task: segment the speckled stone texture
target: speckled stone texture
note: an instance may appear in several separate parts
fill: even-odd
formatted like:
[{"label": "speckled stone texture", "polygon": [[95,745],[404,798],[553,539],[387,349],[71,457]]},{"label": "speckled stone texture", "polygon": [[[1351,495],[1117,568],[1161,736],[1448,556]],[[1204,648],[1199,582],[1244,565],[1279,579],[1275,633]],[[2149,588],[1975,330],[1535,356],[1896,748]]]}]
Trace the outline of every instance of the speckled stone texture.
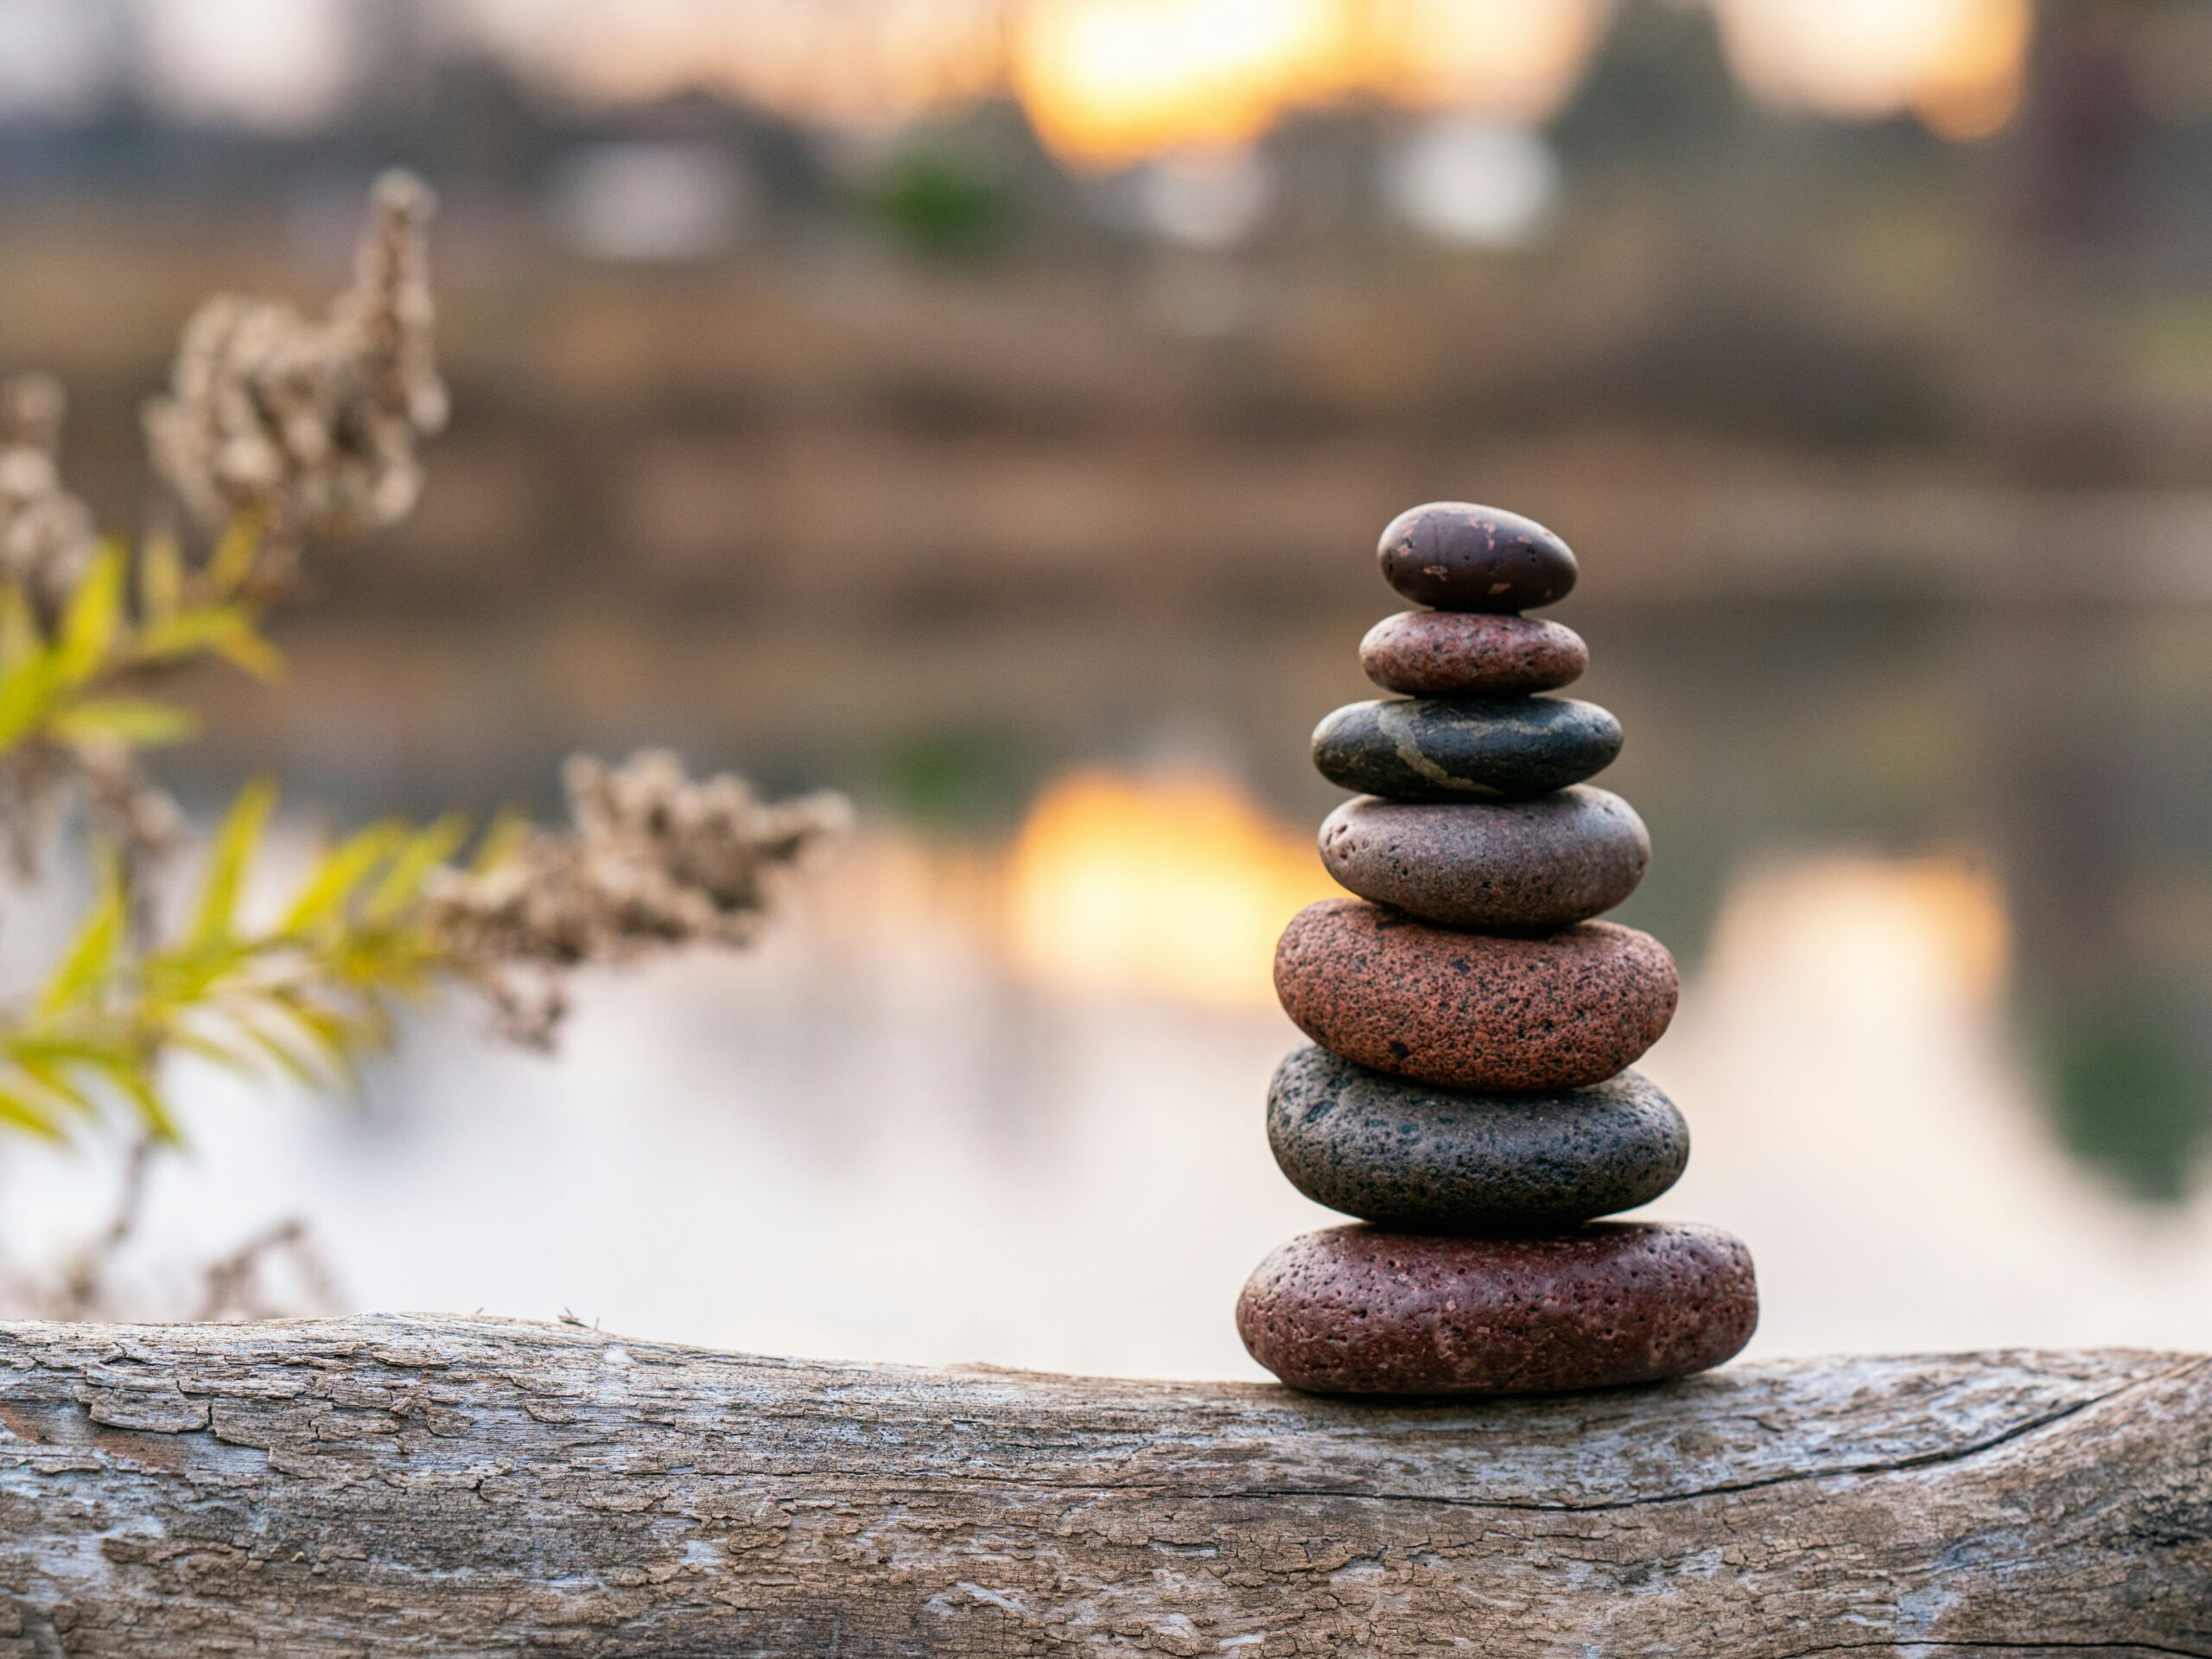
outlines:
[{"label": "speckled stone texture", "polygon": [[1583,1090],[1525,1095],[1470,1094],[1407,1081],[1353,1065],[1315,1046],[1287,1056],[1273,1079],[1267,1116],[1268,1140],[1279,1166],[1294,1186],[1318,1203],[1366,1220],[1423,1231],[1504,1234],[1556,1230],[1649,1203],[1675,1185],[1690,1153],[1688,1124],[1662,1092],[1632,1070]]},{"label": "speckled stone texture", "polygon": [[1533,798],[1587,779],[1611,763],[1622,748],[1622,728],[1610,711],[1573,698],[1535,697],[1379,700],[1349,704],[1327,715],[1313,732],[1313,755],[1317,768],[1333,783],[1358,792],[1409,801],[1512,800]]},{"label": "speckled stone texture", "polygon": [[1238,1332],[1255,1358],[1290,1386],[1313,1392],[1406,1395],[1562,1391],[1654,1382],[1706,1370],[1739,1352],[1757,1325],[1758,1296],[1751,1261],[1743,1244],[1721,1230],[1680,1224],[1601,1224],[1544,1239],[1481,1239],[1415,1235],[1357,1225],[1306,1234],[1276,1249],[1249,1278],[1237,1303]]},{"label": "speckled stone texture", "polygon": [[1578,572],[1573,555],[1563,541],[1545,527],[1518,514],[1469,502],[1438,502],[1411,508],[1390,521],[1378,543],[1378,561],[1386,581],[1400,594],[1416,603],[1453,611],[1508,613],[1535,608],[1557,601],[1573,589]]},{"label": "speckled stone texture", "polygon": [[1630,896],[1649,868],[1651,843],[1641,819],[1620,798],[1594,786],[1580,785],[1523,803],[1412,804],[1361,796],[1342,804],[1324,822],[1319,835],[1320,856],[1335,879],[1353,893],[1447,927],[1482,930],[1553,930],[1600,914]]},{"label": "speckled stone texture", "polygon": [[1554,622],[1516,615],[1410,610],[1384,619],[1370,630],[1361,644],[1361,664],[1369,678],[1386,690],[1416,697],[1527,693],[1554,690],[1573,683],[1586,671],[1590,656],[1586,643],[1573,630]]},{"label": "speckled stone texture", "polygon": [[1659,942],[1639,931],[1599,921],[1532,937],[1478,935],[1440,929],[1364,901],[1341,899],[1311,905],[1293,919],[1278,943],[1274,977],[1281,1005],[1308,1037],[1340,1056],[1370,1068],[1454,1088],[1521,1092],[1580,1088],[1610,1077],[1634,1063],[1664,1033],[1676,1004],[1679,984],[1672,959]]}]

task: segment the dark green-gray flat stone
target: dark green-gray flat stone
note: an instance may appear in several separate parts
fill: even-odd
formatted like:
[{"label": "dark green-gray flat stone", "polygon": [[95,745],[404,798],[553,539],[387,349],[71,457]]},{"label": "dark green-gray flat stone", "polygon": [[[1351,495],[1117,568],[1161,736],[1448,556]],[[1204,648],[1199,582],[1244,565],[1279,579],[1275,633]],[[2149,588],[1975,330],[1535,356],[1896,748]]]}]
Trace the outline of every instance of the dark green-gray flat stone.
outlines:
[{"label": "dark green-gray flat stone", "polygon": [[1688,1126],[1663,1093],[1632,1070],[1581,1090],[1516,1095],[1462,1092],[1397,1078],[1360,1067],[1314,1046],[1288,1055],[1274,1076],[1268,1109],[1268,1135],[1278,1164],[1294,1186],[1318,1203],[1363,1219],[1415,1230],[1505,1235],[1567,1228],[1649,1202],[1672,1187],[1688,1164]]},{"label": "dark green-gray flat stone", "polygon": [[1610,711],[1575,698],[1529,697],[1376,700],[1347,705],[1323,719],[1313,736],[1313,755],[1318,769],[1332,782],[1358,792],[1405,801],[1527,800],[1584,781],[1610,765],[1622,748],[1622,728]]}]

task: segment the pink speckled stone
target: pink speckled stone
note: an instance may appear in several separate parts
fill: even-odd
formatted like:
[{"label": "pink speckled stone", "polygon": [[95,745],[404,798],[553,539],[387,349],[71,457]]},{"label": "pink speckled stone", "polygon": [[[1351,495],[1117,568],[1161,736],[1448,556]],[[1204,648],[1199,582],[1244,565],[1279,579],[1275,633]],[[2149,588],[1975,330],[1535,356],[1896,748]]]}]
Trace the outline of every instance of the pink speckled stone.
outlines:
[{"label": "pink speckled stone", "polygon": [[1252,1356],[1290,1386],[1314,1392],[1389,1395],[1545,1392],[1641,1383],[1688,1375],[1719,1364],[1742,1350],[1758,1323],[1758,1294],[1751,1256],[1740,1241],[1718,1230],[1680,1224],[1595,1224],[1555,1237],[1502,1239],[1416,1235],[1360,1225],[1306,1234],[1276,1249],[1255,1269],[1237,1301],[1238,1331]]},{"label": "pink speckled stone", "polygon": [[1433,926],[1382,906],[1354,899],[1313,904],[1294,918],[1278,943],[1274,976],[1282,1007],[1313,1041],[1357,1065],[1449,1087],[1510,1091],[1569,1089],[1598,1083],[1632,1065],[1664,1032],[1675,1008],[1679,984],[1671,957],[1656,939],[1637,930],[1595,921],[1537,936],[1484,936]]},{"label": "pink speckled stone", "polygon": [[1361,645],[1361,665],[1370,679],[1387,690],[1417,697],[1544,691],[1568,685],[1587,671],[1589,649],[1577,632],[1558,623],[1518,615],[1411,610],[1386,618],[1370,630]]}]

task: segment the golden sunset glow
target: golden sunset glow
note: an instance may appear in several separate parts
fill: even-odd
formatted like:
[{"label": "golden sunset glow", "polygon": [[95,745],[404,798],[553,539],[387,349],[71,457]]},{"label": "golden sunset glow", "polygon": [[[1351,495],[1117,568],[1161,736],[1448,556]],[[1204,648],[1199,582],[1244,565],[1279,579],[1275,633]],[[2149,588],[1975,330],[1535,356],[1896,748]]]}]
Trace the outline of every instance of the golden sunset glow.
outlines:
[{"label": "golden sunset glow", "polygon": [[1272,961],[1276,938],[1291,916],[1308,903],[1342,893],[1321,868],[1312,831],[1278,825],[1229,785],[1202,774],[1148,781],[1097,769],[1069,775],[1039,797],[1019,835],[1007,867],[1003,918],[1009,955],[1021,969],[1051,983],[1163,995],[1211,1004],[1272,1007]]},{"label": "golden sunset glow", "polygon": [[1349,0],[1034,0],[1019,12],[1010,67],[1014,88],[1046,142],[1069,158],[1099,165],[1125,162],[1170,149],[1234,144],[1256,137],[1288,107],[1325,100],[1340,92],[1355,32]]},{"label": "golden sunset glow", "polygon": [[[1288,113],[1360,99],[1414,110],[1452,110],[1524,124],[1545,120],[1573,92],[1617,9],[1617,0],[575,0],[555,11],[538,0],[467,0],[477,29],[588,97],[646,99],[692,85],[720,88],[798,118],[876,129],[1000,92],[1017,98],[1046,144],[1065,161],[1098,168],[1249,143]],[[1761,98],[1852,119],[1911,111],[1945,137],[1974,138],[2004,125],[2018,106],[2033,0],[1712,0],[1733,68]]]},{"label": "golden sunset glow", "polygon": [[1802,105],[1846,118],[1876,117],[1910,109],[1942,137],[1963,139],[1981,137],[2004,125],[2017,107],[2033,20],[2031,0],[1715,0],[1732,63],[1753,91],[1777,104]]}]

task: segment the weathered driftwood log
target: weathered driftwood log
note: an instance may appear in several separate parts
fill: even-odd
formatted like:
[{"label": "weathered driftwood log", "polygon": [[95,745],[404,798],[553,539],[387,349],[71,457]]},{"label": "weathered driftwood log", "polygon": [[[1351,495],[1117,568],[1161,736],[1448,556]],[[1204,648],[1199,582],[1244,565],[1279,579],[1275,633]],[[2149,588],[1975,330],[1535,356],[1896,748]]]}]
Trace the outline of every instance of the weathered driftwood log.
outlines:
[{"label": "weathered driftwood log", "polygon": [[936,1371],[753,1359],[518,1323],[371,1317],[329,1322],[181,1327],[0,1326],[0,1654],[874,1654],[1142,1650],[1162,1653],[1808,1656],[1850,1652],[2212,1655],[2212,1359],[2122,1351],[1764,1363],[1664,1388],[1560,1398],[1375,1408],[1249,1385],[1101,1382],[990,1370]]}]

